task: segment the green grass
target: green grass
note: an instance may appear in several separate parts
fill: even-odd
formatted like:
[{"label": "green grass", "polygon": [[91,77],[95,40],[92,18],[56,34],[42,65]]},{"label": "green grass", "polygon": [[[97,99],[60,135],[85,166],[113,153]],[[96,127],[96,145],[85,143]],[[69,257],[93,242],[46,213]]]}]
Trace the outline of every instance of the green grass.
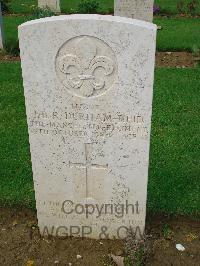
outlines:
[{"label": "green grass", "polygon": [[[12,0],[11,3],[11,11],[15,13],[29,13],[31,9],[31,6],[36,5],[37,5],[37,0]],[[176,14],[178,13],[177,4],[180,0],[155,0],[155,4],[159,6],[160,7],[161,13]],[[77,7],[81,0],[61,0],[61,8],[62,12],[70,12],[72,8],[72,10],[77,10]],[[114,0],[99,0],[101,10],[102,10],[109,13],[113,8],[113,6]],[[200,2],[195,12],[195,13],[200,14]],[[188,5],[186,4],[192,0],[184,0],[185,5]]]},{"label": "green grass", "polygon": [[[179,12],[177,8],[178,1],[179,2],[181,1],[179,0],[154,0],[155,4],[159,6],[160,8],[161,13],[168,14],[178,14]],[[195,9],[195,14],[200,14],[200,4],[199,0],[197,0],[198,4],[196,11]],[[184,4],[185,8],[190,1],[191,3],[191,0],[183,0]],[[187,12],[187,10],[184,11]]]},{"label": "green grass", "polygon": [[37,0],[11,0],[10,9],[10,11],[17,14],[30,13],[32,9],[33,6],[37,6]]},{"label": "green grass", "polygon": [[14,44],[18,38],[18,33],[17,26],[27,21],[27,17],[23,16],[18,17],[14,16],[4,16],[3,21],[4,28],[5,42],[6,47],[8,44],[9,43],[13,42]]},{"label": "green grass", "polygon": [[179,213],[184,214],[200,212],[200,182],[199,175],[200,171],[199,158],[200,149],[199,140],[200,135],[199,128],[199,121],[200,109],[199,102],[200,98],[199,93],[199,83],[200,69],[190,69],[186,70],[176,69],[157,69],[154,92],[153,118],[150,167],[150,177],[148,191],[148,206],[150,211],[164,211],[168,213]]},{"label": "green grass", "polygon": [[1,138],[0,146],[0,160],[1,164],[0,171],[0,201],[6,204],[23,204],[27,206],[34,205],[34,199],[32,179],[31,164],[28,140],[27,129],[23,91],[20,64],[18,63],[13,63],[9,64],[0,64],[0,78],[1,82],[0,89],[0,140]]},{"label": "green grass", "polygon": [[[200,114],[199,99],[199,83],[200,69],[156,69],[156,75],[154,93],[153,121],[152,130],[150,165],[150,174],[148,190],[148,210],[152,212],[162,212],[182,214],[197,214],[200,210],[200,195],[199,172],[200,172],[198,160],[199,152],[199,138],[198,119]],[[20,63],[0,63],[0,75],[1,85],[0,94],[1,106],[0,117],[1,121],[0,128],[0,159],[1,163],[0,174],[0,200],[1,204],[21,204],[31,206],[35,206],[28,139],[24,102]]]},{"label": "green grass", "polygon": [[[167,19],[162,18],[158,19],[155,19],[155,23],[162,26],[162,30],[158,30],[157,45],[157,50],[162,51],[170,51],[168,50],[176,51],[187,50],[192,51],[194,47],[200,47],[200,19],[190,18],[174,19]],[[7,43],[14,42],[12,41],[17,40],[17,26],[29,19],[28,16],[22,16],[18,17],[14,16],[4,16],[5,41]]]},{"label": "green grass", "polygon": [[[149,210],[154,211],[164,211],[166,212],[192,214],[200,210],[200,201],[198,197],[200,190],[198,179],[197,146],[198,140],[197,128],[198,106],[197,102],[198,96],[198,78],[200,73],[200,69],[181,70],[157,69],[156,74],[153,121],[150,173],[148,199]],[[18,63],[5,63],[0,65],[0,73],[2,84],[0,92],[1,103],[0,107],[1,111],[1,148],[0,156],[2,163],[0,171],[1,184],[0,191],[0,201],[9,204],[22,204],[30,206],[34,206],[34,196],[32,180],[31,168],[24,103],[23,92],[20,67]],[[157,49],[161,51],[172,50],[188,50],[192,51],[195,46],[200,48],[200,24],[199,19],[186,18],[178,19],[173,18],[169,19],[157,18],[154,22],[158,25],[162,25],[162,30],[158,32],[157,45]],[[29,19],[27,16],[21,17],[4,17],[4,25],[6,44],[10,43],[17,40],[17,26]],[[12,0],[12,10],[16,13],[29,13],[32,5],[37,3],[33,0]],[[176,13],[176,5],[175,1],[156,0],[164,13]],[[63,12],[70,12],[77,9],[78,0],[67,1],[61,0],[61,7]],[[113,7],[113,0],[101,0],[101,11],[105,12]]]},{"label": "green grass", "polygon": [[198,18],[178,18],[180,19],[171,18],[167,19],[162,18],[158,19],[155,19],[154,22],[158,25],[162,26],[162,30],[158,30],[157,43],[157,50],[162,51],[168,51],[166,50],[177,51],[186,50],[193,51],[194,46],[195,47],[200,47],[200,19]]}]

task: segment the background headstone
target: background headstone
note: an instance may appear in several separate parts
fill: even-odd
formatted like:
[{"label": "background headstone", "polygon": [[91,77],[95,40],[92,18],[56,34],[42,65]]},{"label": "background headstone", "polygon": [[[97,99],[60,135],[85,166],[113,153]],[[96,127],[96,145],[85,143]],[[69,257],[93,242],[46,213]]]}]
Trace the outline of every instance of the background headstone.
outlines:
[{"label": "background headstone", "polygon": [[[145,225],[149,154],[155,51],[156,26],[145,22],[120,17],[93,15],[70,15],[43,19],[25,23],[19,27],[19,35],[29,134],[38,219],[41,233],[48,229],[48,233],[55,235],[63,233],[74,235],[73,230],[75,226],[77,235],[83,236],[83,230],[87,229],[87,237],[98,238],[120,238],[126,236],[126,229],[138,229],[143,232]],[[89,212],[95,212],[90,215],[85,212],[90,203]]]},{"label": "background headstone", "polygon": [[56,12],[60,12],[60,0],[38,0],[38,7],[42,8],[47,7],[49,7],[52,11]]},{"label": "background headstone", "polygon": [[153,8],[154,0],[113,0],[115,1],[115,5],[114,12],[115,16],[120,16],[143,20],[148,22],[152,22],[153,20]]},{"label": "background headstone", "polygon": [[1,1],[0,3],[0,49],[3,49],[4,38],[3,25],[3,19],[1,5]]}]

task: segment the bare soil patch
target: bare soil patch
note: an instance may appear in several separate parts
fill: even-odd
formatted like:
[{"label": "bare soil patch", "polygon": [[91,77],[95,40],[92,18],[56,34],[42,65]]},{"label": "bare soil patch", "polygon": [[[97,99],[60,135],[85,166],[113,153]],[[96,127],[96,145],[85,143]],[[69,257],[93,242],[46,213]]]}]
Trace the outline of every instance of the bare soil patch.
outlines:
[{"label": "bare soil patch", "polygon": [[[177,217],[157,216],[154,217],[148,217],[147,224],[147,231],[152,237],[148,240],[149,252],[147,260],[145,265],[161,266],[177,266],[181,265],[186,266],[200,266],[200,220],[186,217]],[[185,251],[178,251],[176,248],[176,244],[181,244],[185,247]]]},{"label": "bare soil patch", "polygon": [[15,56],[8,54],[0,54],[0,61],[10,61],[11,62],[16,61],[20,61],[20,57],[19,56]]},{"label": "bare soil patch", "polygon": [[[37,225],[36,213],[27,209],[0,208],[0,265],[13,266],[24,265],[28,266],[41,265],[49,266],[56,265],[79,265],[83,266],[110,265],[116,264],[108,264],[108,255],[112,253],[116,255],[120,255],[125,256],[124,251],[124,245],[123,241],[103,240],[96,240],[72,238],[63,239],[49,238],[44,238],[40,236]],[[147,234],[151,236],[147,239],[148,254],[145,265],[172,265],[176,266],[181,265],[199,266],[200,258],[200,225],[199,221],[181,217],[176,218],[172,217],[158,216],[160,217],[149,217],[147,221]],[[177,243],[181,243],[185,248],[184,252],[178,251],[175,246]],[[78,254],[82,258],[77,258]]]},{"label": "bare soil patch", "polygon": [[192,53],[186,52],[157,52],[156,55],[156,66],[161,67],[168,67],[185,68],[190,68],[195,66],[195,61]]}]

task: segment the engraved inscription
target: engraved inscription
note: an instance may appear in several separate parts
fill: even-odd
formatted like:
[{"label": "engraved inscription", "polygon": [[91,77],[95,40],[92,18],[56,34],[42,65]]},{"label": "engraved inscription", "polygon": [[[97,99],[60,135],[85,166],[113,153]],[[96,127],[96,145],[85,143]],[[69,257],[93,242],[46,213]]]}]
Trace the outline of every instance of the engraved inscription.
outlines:
[{"label": "engraved inscription", "polygon": [[69,112],[67,110],[59,111],[53,111],[52,113],[48,113],[44,111],[35,111],[30,118],[29,121],[30,132],[34,134],[46,135],[61,136],[63,142],[65,143],[65,139],[68,139],[68,137],[73,136],[80,138],[84,138],[88,136],[88,132],[90,133],[90,137],[95,141],[96,138],[106,137],[110,137],[114,134],[122,134],[130,138],[141,138],[145,139],[148,135],[148,131],[145,125],[144,117],[140,114],[131,115],[118,112],[114,114],[108,113],[88,113],[84,111],[85,107],[84,105],[82,109],[78,110],[73,110]]},{"label": "engraved inscription", "polygon": [[115,0],[115,15],[123,16],[132,18],[137,19],[139,19],[151,22],[153,17],[153,1],[151,0]]},{"label": "engraved inscription", "polygon": [[65,43],[60,49],[56,58],[56,66],[57,74],[62,83],[68,91],[77,96],[84,97],[88,97],[101,95],[103,93],[111,87],[114,81],[116,74],[116,60],[114,54],[112,50],[107,44],[100,40],[96,38],[89,36],[80,36],[72,39]]}]

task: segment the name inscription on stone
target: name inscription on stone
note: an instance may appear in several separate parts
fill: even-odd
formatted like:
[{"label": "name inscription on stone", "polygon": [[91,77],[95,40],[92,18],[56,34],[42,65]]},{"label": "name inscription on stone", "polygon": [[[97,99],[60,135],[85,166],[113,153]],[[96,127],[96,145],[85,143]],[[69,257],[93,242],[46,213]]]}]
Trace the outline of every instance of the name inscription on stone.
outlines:
[{"label": "name inscription on stone", "polygon": [[110,137],[114,134],[124,134],[128,137],[133,138],[141,138],[145,139],[148,135],[147,126],[145,128],[144,117],[140,115],[132,115],[120,113],[113,114],[105,113],[88,113],[80,110],[80,111],[73,110],[69,112],[63,111],[49,113],[42,111],[35,110],[32,116],[29,120],[29,126],[32,134],[48,135],[59,136],[65,143],[65,137],[70,136],[75,136],[80,138],[89,136],[87,135],[92,133],[94,140],[98,137]]}]

